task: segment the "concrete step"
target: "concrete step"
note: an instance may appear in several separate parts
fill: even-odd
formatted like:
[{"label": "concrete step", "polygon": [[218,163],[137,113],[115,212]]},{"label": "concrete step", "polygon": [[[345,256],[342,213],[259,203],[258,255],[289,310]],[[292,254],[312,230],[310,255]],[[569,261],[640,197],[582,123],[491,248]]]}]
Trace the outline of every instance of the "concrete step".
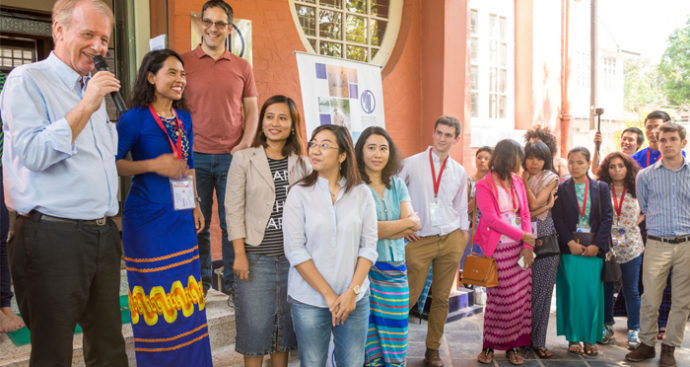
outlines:
[{"label": "concrete step", "polygon": [[[208,293],[206,300],[206,309],[209,331],[210,342],[215,362],[217,350],[219,354],[218,358],[224,361],[219,366],[242,366],[242,356],[234,352],[235,330],[235,324],[234,309],[228,306],[228,296],[211,288]],[[29,366],[29,361],[31,346],[27,345],[16,347],[6,334],[0,334],[0,367],[24,367]],[[122,326],[122,332],[125,339],[127,354],[130,366],[136,366],[133,337],[131,324],[127,323]],[[73,361],[72,366],[84,366],[82,346],[82,333],[73,336]]]}]

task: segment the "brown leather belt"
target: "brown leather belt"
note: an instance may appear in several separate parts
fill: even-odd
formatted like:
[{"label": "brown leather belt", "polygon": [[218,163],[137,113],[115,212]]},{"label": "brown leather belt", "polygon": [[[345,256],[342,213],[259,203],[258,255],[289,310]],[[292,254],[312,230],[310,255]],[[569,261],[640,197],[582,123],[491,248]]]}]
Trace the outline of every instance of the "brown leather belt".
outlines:
[{"label": "brown leather belt", "polygon": [[52,222],[89,225],[102,226],[106,225],[108,217],[104,217],[96,219],[90,220],[82,220],[65,218],[57,217],[45,214],[39,212],[34,210],[28,214],[22,216],[33,218],[41,221]]},{"label": "brown leather belt", "polygon": [[650,235],[649,234],[646,238],[661,242],[673,244],[677,244],[682,243],[688,241],[690,241],[690,235],[681,236],[673,237],[661,237]]}]

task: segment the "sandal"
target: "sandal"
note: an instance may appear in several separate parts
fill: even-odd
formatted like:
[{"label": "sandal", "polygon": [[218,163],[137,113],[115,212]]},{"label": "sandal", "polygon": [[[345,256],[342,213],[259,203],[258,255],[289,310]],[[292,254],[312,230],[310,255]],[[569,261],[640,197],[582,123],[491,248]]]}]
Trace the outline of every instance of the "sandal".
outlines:
[{"label": "sandal", "polygon": [[524,359],[520,354],[518,349],[516,348],[512,348],[506,351],[506,357],[512,365],[520,365],[524,364],[525,360]]},{"label": "sandal", "polygon": [[598,354],[598,348],[595,344],[585,343],[584,344],[584,351],[587,356],[597,356]]},{"label": "sandal", "polygon": [[494,350],[491,348],[484,348],[477,358],[478,362],[482,363],[483,364],[489,364],[493,362]]},{"label": "sandal", "polygon": [[571,353],[575,354],[580,355],[584,354],[584,350],[580,344],[579,342],[570,342],[568,346],[568,352]]},{"label": "sandal", "polygon": [[540,359],[548,359],[552,357],[553,355],[551,351],[545,347],[541,346],[543,347],[533,347],[534,352],[535,352]]}]

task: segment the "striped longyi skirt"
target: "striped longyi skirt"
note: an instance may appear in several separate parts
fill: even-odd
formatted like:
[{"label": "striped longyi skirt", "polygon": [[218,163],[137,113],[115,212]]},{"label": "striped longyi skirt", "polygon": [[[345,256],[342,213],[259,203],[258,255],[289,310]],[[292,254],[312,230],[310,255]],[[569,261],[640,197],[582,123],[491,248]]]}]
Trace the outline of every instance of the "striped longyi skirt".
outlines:
[{"label": "striped longyi skirt", "polygon": [[370,270],[369,274],[371,294],[370,299],[370,316],[365,349],[366,357],[365,366],[403,366],[406,356],[408,325],[409,289],[405,263],[403,262],[392,263],[378,262]]}]

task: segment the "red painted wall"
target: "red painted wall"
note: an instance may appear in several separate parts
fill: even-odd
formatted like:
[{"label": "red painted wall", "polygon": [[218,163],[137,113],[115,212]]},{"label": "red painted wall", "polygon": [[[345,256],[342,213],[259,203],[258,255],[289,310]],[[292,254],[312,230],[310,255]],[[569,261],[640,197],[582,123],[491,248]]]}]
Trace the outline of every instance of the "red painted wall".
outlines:
[{"label": "red painted wall", "polygon": [[[464,116],[469,109],[468,90],[467,4],[467,0],[455,0],[433,1],[412,0],[404,2],[402,20],[396,45],[388,62],[382,72],[386,129],[398,145],[404,157],[415,154],[430,144],[434,122],[442,114],[453,114],[459,118],[463,126],[463,136],[452,152],[453,157],[467,167],[470,173],[474,171],[471,151],[469,147],[469,126],[465,126]],[[290,4],[287,0],[236,0],[230,2],[234,10],[235,17],[252,20],[253,44],[253,66],[259,97],[259,105],[273,94],[284,94],[293,98],[301,108],[302,102],[296,59],[293,51],[305,51],[289,8]],[[200,12],[205,0],[168,0],[169,46],[179,52],[190,51],[190,12]],[[218,244],[220,237],[218,231],[214,231],[214,243]],[[218,249],[214,249],[214,259],[219,256]],[[217,219],[214,217],[213,227],[217,228]]]}]

